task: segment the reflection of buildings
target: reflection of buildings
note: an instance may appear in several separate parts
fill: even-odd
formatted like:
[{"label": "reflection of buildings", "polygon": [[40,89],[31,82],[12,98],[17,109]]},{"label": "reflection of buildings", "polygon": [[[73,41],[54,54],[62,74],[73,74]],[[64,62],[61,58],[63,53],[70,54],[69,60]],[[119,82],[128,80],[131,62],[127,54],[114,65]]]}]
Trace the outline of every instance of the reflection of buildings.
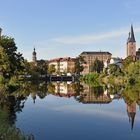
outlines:
[{"label": "reflection of buildings", "polygon": [[131,125],[131,129],[133,129],[134,125],[135,116],[136,112],[136,102],[133,102],[133,103],[129,105],[128,103],[127,106],[127,112],[129,119],[129,121]]},{"label": "reflection of buildings", "polygon": [[88,85],[83,84],[84,88],[84,92],[82,93],[81,94],[82,99],[81,101],[82,103],[86,103],[101,104],[107,104],[111,102],[112,100],[108,94],[107,95],[107,91],[105,91],[104,92],[103,87],[94,88]]},{"label": "reflection of buildings", "polygon": [[92,66],[96,59],[97,59],[104,62],[109,59],[111,58],[112,54],[108,52],[103,52],[99,51],[101,52],[83,52],[79,55],[83,57],[86,63],[84,65],[84,69],[82,73],[83,74],[89,74],[87,73],[91,72],[91,68],[90,70],[91,64]]},{"label": "reflection of buildings", "polygon": [[72,84],[63,83],[57,82],[58,83],[53,83],[54,86],[55,84],[55,91],[54,95],[62,97],[70,97],[75,95],[75,91],[72,85]]}]

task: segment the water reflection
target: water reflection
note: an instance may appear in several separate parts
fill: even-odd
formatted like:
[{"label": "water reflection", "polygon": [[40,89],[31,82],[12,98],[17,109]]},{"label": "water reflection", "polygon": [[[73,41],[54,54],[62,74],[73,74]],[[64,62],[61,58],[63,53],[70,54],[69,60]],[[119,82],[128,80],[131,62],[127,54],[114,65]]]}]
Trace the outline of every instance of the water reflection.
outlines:
[{"label": "water reflection", "polygon": [[[126,110],[131,129],[132,130],[133,130],[135,122],[137,104],[139,107],[140,103],[140,91],[139,87],[116,87],[112,85],[104,86],[93,87],[84,83],[76,82],[78,83],[64,82],[46,83],[42,82],[37,84],[29,83],[25,86],[19,90],[13,93],[2,94],[1,92],[0,97],[0,112],[3,112],[7,114],[6,117],[6,124],[12,126],[16,124],[17,117],[17,113],[18,114],[23,111],[25,104],[28,99],[28,97],[31,97],[34,104],[36,104],[36,101],[38,98],[42,100],[43,99],[47,99],[47,96],[51,94],[51,95],[62,98],[70,98],[74,99],[77,103],[88,104],[101,104],[105,105],[106,104],[110,104],[114,101],[120,100],[124,100],[124,101],[126,105]],[[0,122],[2,122],[2,118],[0,116]],[[0,127],[1,129],[1,125],[0,123]],[[1,133],[3,132],[5,131],[1,131]]]},{"label": "water reflection", "polygon": [[136,110],[136,102],[134,102],[130,104],[127,104],[127,113],[129,118],[129,122],[131,126],[131,130],[133,130],[135,118]]},{"label": "water reflection", "polygon": [[[126,87],[124,90],[124,87],[118,87],[107,85],[109,86],[103,87],[104,86],[93,87],[84,83],[67,83],[55,82],[57,83],[52,83],[48,84],[48,91],[55,96],[63,97],[67,97],[69,98],[73,96],[75,99],[77,101],[84,104],[108,104],[112,102],[114,100],[124,99],[126,103],[126,110],[128,115],[129,121],[131,128],[131,130],[133,130],[135,118],[136,112],[136,104],[140,102],[140,98],[135,97],[135,101],[133,101],[131,100],[132,96],[135,96],[136,92],[132,92],[132,88],[129,89],[130,94],[128,94],[128,91],[126,93],[126,89],[129,90]],[[140,92],[138,92],[139,94],[140,97]],[[127,99],[126,97],[127,94]]]},{"label": "water reflection", "polygon": [[0,139],[5,140],[12,140],[10,139],[19,140],[25,140],[27,138],[30,140],[34,140],[32,139],[31,139],[31,135],[26,137],[26,136],[23,135],[21,130],[20,129],[15,127],[15,123],[17,119],[17,113],[23,112],[22,111],[23,107],[24,109],[25,98],[22,96],[14,97],[16,96],[7,95],[5,95],[10,93],[8,93],[2,94],[1,92],[0,97]]}]

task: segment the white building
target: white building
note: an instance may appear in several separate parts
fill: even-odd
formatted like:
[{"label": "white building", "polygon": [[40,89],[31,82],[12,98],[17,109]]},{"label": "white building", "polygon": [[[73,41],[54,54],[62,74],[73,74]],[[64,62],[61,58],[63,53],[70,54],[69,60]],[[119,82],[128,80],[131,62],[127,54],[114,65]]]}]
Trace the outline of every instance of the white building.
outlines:
[{"label": "white building", "polygon": [[73,71],[75,67],[75,59],[73,58],[67,57],[65,58],[61,58],[53,59],[49,61],[49,65],[54,65],[57,73],[64,73],[62,74],[66,73],[65,74],[69,73],[73,73]]},{"label": "white building", "polygon": [[122,61],[122,59],[118,57],[112,57],[111,59],[104,62],[104,66],[106,69],[109,65],[113,64],[119,66],[121,68],[123,66]]}]

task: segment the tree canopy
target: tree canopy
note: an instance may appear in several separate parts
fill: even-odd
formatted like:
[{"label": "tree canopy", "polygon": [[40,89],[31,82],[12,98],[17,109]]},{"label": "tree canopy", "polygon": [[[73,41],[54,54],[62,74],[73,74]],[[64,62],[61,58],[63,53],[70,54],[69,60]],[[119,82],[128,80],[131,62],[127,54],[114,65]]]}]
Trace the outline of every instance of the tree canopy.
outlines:
[{"label": "tree canopy", "polygon": [[21,53],[17,52],[17,47],[15,43],[14,38],[13,38],[6,36],[2,36],[0,40],[0,56],[2,59],[0,61],[1,61],[0,66],[1,73],[5,78],[9,78],[17,74],[19,74],[23,71],[25,67],[24,66],[24,58],[23,58]]},{"label": "tree canopy", "polygon": [[96,59],[93,64],[92,66],[91,64],[91,72],[95,72],[100,73],[103,71],[103,67],[104,67],[103,61],[101,61],[97,59]]}]

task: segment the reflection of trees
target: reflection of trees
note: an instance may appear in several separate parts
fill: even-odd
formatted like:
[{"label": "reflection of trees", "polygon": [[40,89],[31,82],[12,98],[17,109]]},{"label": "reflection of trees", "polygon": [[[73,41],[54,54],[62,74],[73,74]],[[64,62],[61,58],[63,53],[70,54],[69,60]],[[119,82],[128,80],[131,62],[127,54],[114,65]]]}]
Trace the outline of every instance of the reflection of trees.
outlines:
[{"label": "reflection of trees", "polygon": [[[17,118],[16,113],[21,113],[24,107],[25,102],[28,96],[31,94],[31,96],[35,102],[36,96],[37,96],[41,99],[42,99],[47,96],[47,84],[43,82],[41,83],[35,84],[28,82],[29,83],[24,83],[21,87],[21,88],[16,91],[12,93],[6,92],[6,90],[2,90],[5,92],[1,92],[0,95],[0,140],[2,136],[3,138],[3,140],[10,140],[14,138],[14,140],[27,139],[21,134],[20,130],[19,130],[14,127],[16,119]],[[30,135],[28,139],[30,140],[33,136],[34,135]],[[4,137],[3,135],[4,133]]]},{"label": "reflection of trees", "polygon": [[17,97],[17,98],[14,96],[7,96],[1,95],[0,100],[0,109],[5,111],[6,113],[7,111],[8,117],[8,121],[10,125],[13,125],[15,123],[16,119],[16,113],[19,112],[17,113],[21,112],[24,106],[25,101],[23,97]]},{"label": "reflection of trees", "polygon": [[35,103],[36,97],[37,96],[41,99],[42,99],[46,97],[48,93],[47,94],[48,89],[47,91],[47,86],[46,82],[42,82],[38,83],[26,82],[28,83],[24,84],[24,86],[21,86],[21,88],[13,93],[13,95],[18,96],[20,96],[20,98],[23,97],[27,99],[27,98],[30,94],[32,98]]},{"label": "reflection of trees", "polygon": [[16,140],[25,139],[25,138],[20,132],[20,130],[18,130],[14,127],[13,127],[15,123],[16,119],[16,113],[17,113],[21,112],[24,107],[25,99],[23,96],[16,97],[16,96],[9,95],[9,93],[4,93],[6,94],[0,94],[0,140],[2,137],[2,140],[9,140],[13,139]]},{"label": "reflection of trees", "polygon": [[98,103],[102,104],[103,103],[107,103],[111,102],[111,100],[109,96],[105,94],[104,93],[104,88],[102,86],[94,87],[84,84],[82,85],[84,85],[84,89],[76,99],[78,101],[84,103],[95,103],[99,104]]},{"label": "reflection of trees", "polygon": [[108,94],[112,95],[119,94],[120,94],[123,88],[122,86],[121,86],[110,85],[106,86],[106,88],[108,92]]},{"label": "reflection of trees", "polygon": [[122,96],[124,100],[127,104],[130,104],[134,102],[135,100],[138,104],[139,106],[140,100],[140,86],[138,85],[134,86],[129,86],[124,89],[122,93]]},{"label": "reflection of trees", "polygon": [[48,88],[48,92],[51,93],[55,93],[55,85],[53,83],[49,83],[47,87]]},{"label": "reflection of trees", "polygon": [[140,107],[140,86],[138,85],[134,85],[136,86],[128,86],[123,90],[122,95],[123,98],[127,106],[127,112],[129,119],[130,124],[131,126],[131,130],[133,130],[135,118],[136,110],[136,105],[137,103]]},{"label": "reflection of trees", "polygon": [[104,91],[103,87],[101,86],[97,87],[92,88],[94,94],[96,98],[97,98],[103,95]]},{"label": "reflection of trees", "polygon": [[84,89],[83,90],[83,85],[79,82],[75,83],[73,83],[72,86],[75,92],[75,96],[76,96],[80,95],[81,91],[82,93]]}]

